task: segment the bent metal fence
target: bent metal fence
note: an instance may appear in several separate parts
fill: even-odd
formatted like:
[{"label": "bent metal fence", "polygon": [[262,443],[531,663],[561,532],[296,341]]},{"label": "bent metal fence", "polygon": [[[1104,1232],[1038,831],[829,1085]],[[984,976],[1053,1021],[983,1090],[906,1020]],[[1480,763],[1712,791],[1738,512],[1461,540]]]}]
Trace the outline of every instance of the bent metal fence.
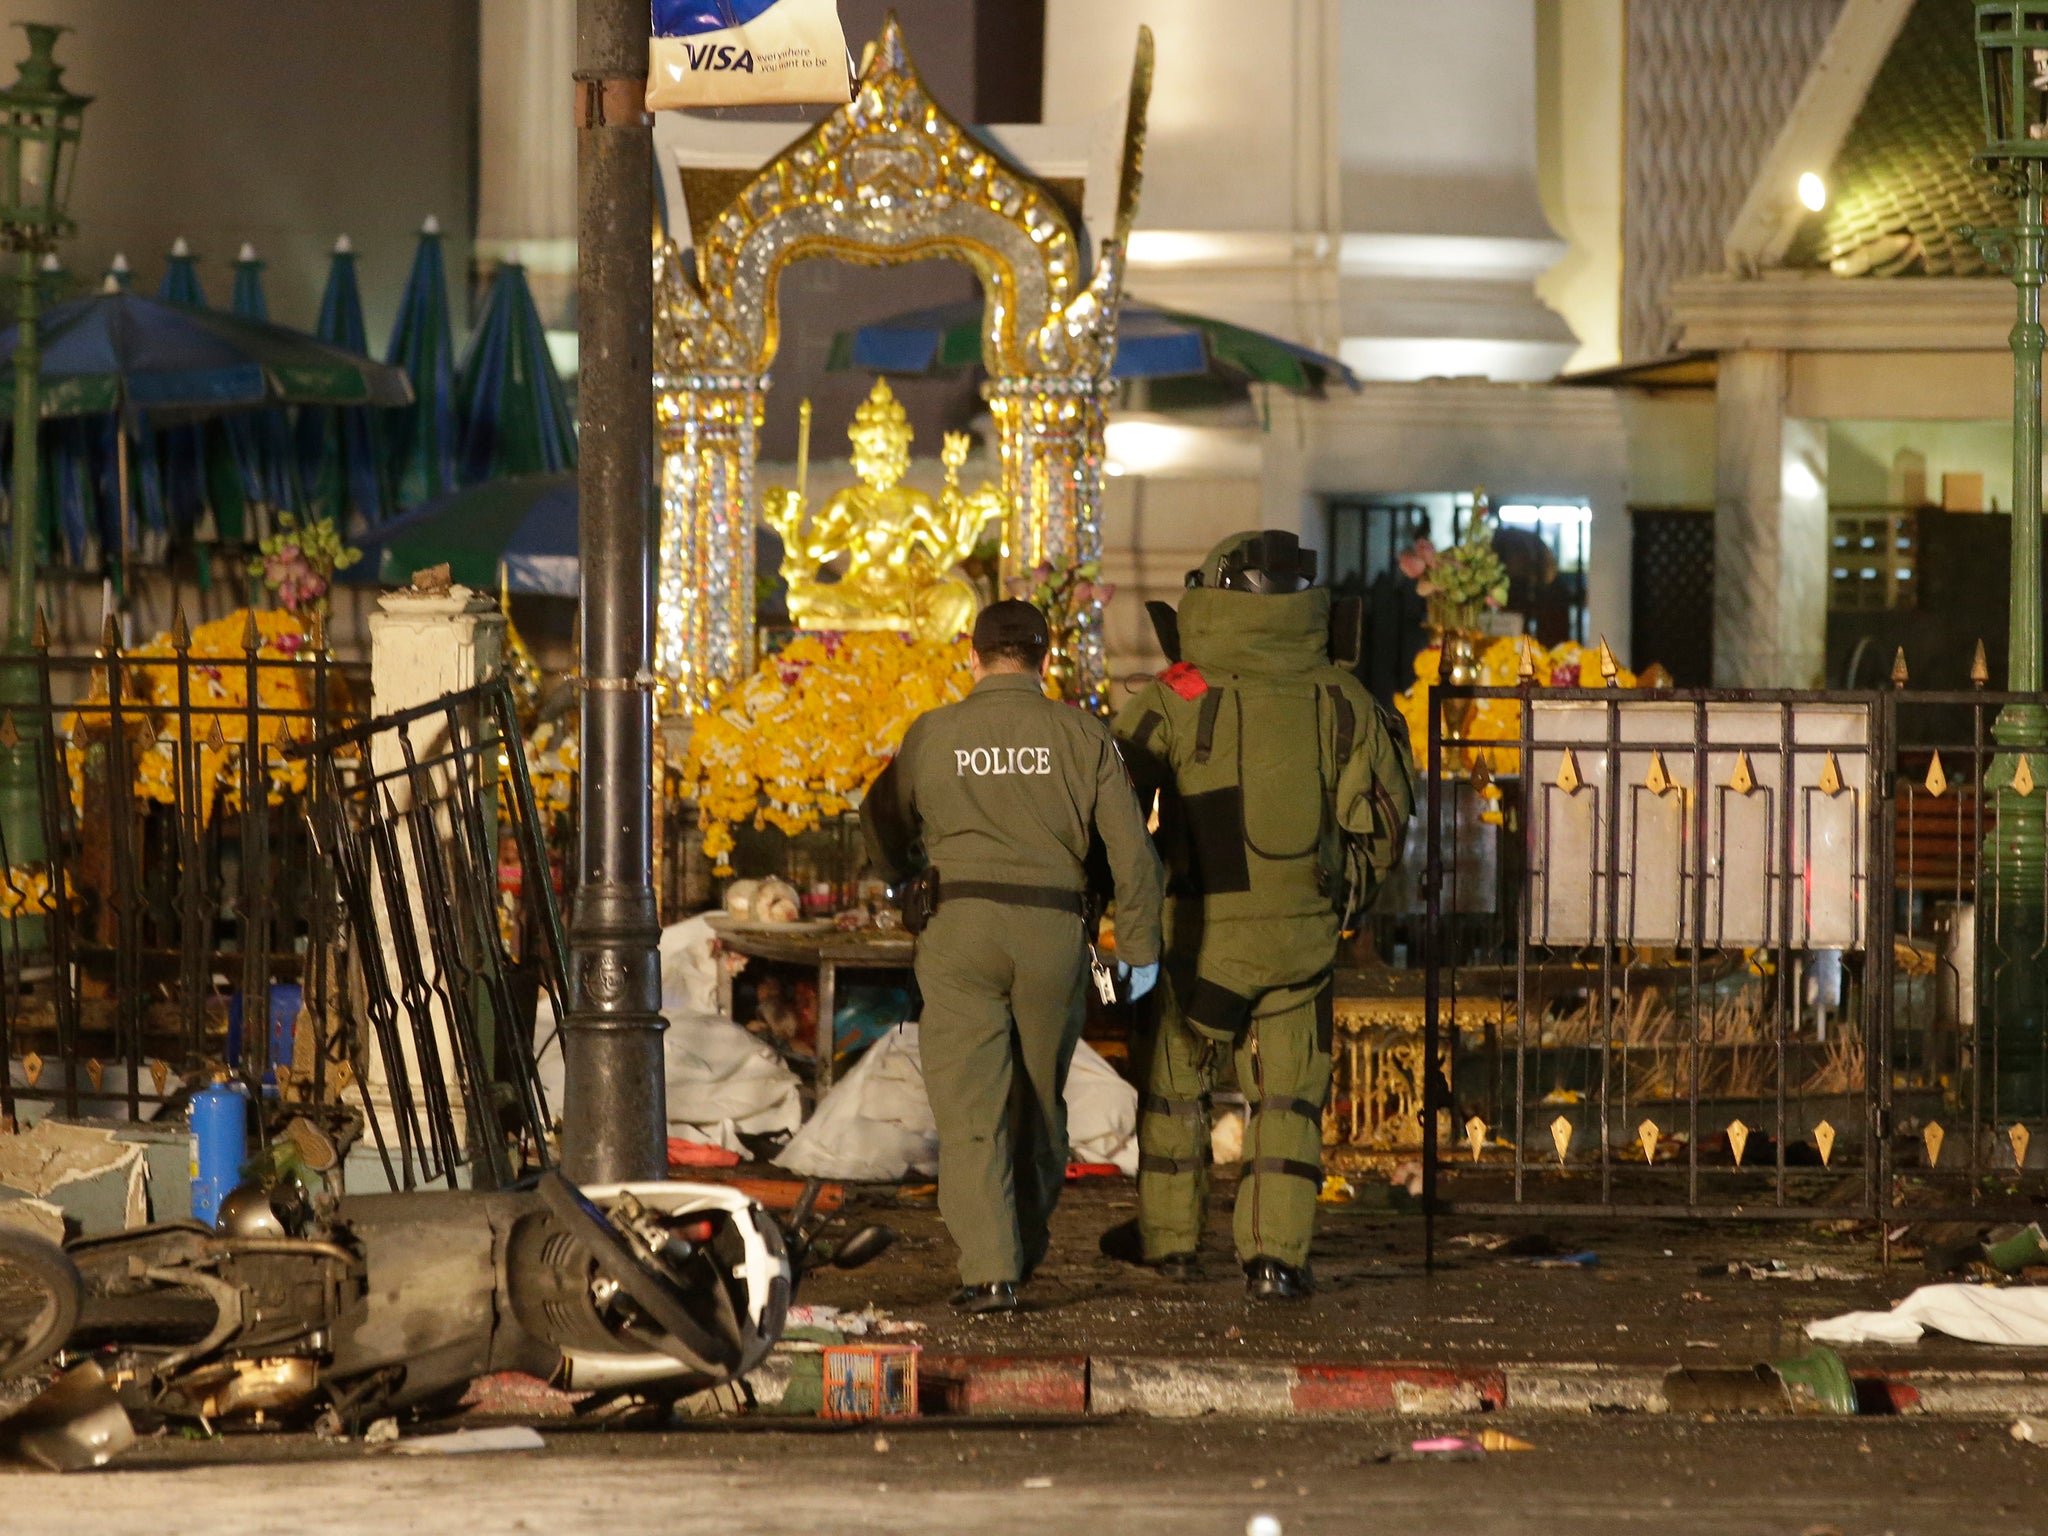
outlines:
[{"label": "bent metal fence", "polygon": [[1848,693],[1437,686],[1432,695],[1425,776],[1424,1180],[1427,1212],[1860,1219],[2024,1209],[2048,1191],[2048,1029],[2044,1029],[2048,882],[2039,840],[2048,758],[2002,749],[1992,731],[2002,710],[2036,700],[1986,691]]},{"label": "bent metal fence", "polygon": [[301,749],[317,786],[310,813],[345,910],[367,1029],[362,1051],[363,1101],[371,1136],[393,1189],[437,1181],[502,1187],[525,1171],[547,1166],[547,1110],[537,1072],[533,1027],[538,999],[544,992],[558,1020],[566,1015],[565,941],[552,888],[546,840],[525,761],[510,685],[500,677],[423,705],[345,727]]},{"label": "bent metal fence", "polygon": [[283,616],[248,613],[191,632],[180,613],[166,642],[126,651],[111,620],[95,655],[52,656],[41,622],[32,654],[0,660],[0,1061],[0,1115],[34,1107],[73,1116],[149,1119],[218,1073],[237,1074],[270,1100],[328,1101],[339,1033],[326,1026],[347,1013],[346,978],[335,966],[334,883],[306,837],[306,813],[320,792],[286,750],[359,713],[367,691],[367,669],[334,663],[315,624],[309,636]]}]

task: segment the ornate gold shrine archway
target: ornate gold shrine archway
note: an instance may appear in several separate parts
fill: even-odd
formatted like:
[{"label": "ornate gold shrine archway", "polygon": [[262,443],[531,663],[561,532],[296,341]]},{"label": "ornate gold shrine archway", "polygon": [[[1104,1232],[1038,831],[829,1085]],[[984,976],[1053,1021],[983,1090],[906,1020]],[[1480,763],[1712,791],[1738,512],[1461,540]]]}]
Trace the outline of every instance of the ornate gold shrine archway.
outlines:
[{"label": "ornate gold shrine archway", "polygon": [[[1128,233],[1136,208],[1152,58],[1150,30],[1140,29],[1128,111],[1115,225],[1089,275],[1073,225],[1048,187],[969,134],[925,91],[891,17],[849,103],[776,156],[699,235],[692,265],[670,240],[656,253],[655,338],[657,432],[662,459],[656,657],[665,714],[688,714],[706,706],[754,667],[755,461],[768,377],[779,344],[778,280],[786,265],[814,255],[883,266],[943,255],[976,271],[985,293],[984,391],[998,430],[1002,488],[1009,507],[1002,538],[1004,573],[1099,559],[1103,429]],[[1106,680],[1098,606],[1072,638],[1083,692],[1099,702]]]}]

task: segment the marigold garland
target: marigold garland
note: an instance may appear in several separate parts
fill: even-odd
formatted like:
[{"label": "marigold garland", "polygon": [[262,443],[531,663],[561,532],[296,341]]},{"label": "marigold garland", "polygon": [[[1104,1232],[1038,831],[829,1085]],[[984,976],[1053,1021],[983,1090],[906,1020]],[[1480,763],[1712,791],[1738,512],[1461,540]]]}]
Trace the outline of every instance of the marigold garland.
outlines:
[{"label": "marigold garland", "polygon": [[729,873],[734,827],[743,820],[796,835],[855,807],[897,749],[910,722],[932,708],[964,697],[971,685],[967,640],[928,641],[893,632],[803,633],[770,658],[718,708],[697,719],[680,771],[682,792],[696,800],[706,854],[721,874]]},{"label": "marigold garland", "polygon": [[[1490,757],[1489,772],[1514,775],[1520,768],[1519,752],[1514,745],[1520,734],[1520,704],[1510,699],[1481,699],[1464,734]],[[1408,726],[1415,763],[1420,768],[1428,762],[1428,688],[1438,680],[1441,650],[1431,645],[1415,658],[1416,684],[1395,697],[1395,707]],[[1581,679],[1599,679],[1599,650],[1568,641],[1546,651],[1531,643],[1535,682],[1542,686],[1581,687]],[[1479,655],[1480,683],[1485,686],[1515,686],[1519,681],[1522,639],[1502,636],[1491,641]],[[1627,689],[1637,686],[1637,674],[1621,668],[1616,682]]]},{"label": "marigold garland", "polygon": [[[235,810],[240,805],[239,761],[248,730],[248,654],[245,645],[251,610],[242,609],[193,629],[187,653],[190,665],[182,670],[175,660],[178,653],[168,633],[123,654],[124,716],[131,707],[137,720],[148,720],[159,736],[141,749],[135,761],[135,793],[168,804],[177,803],[178,745],[175,722],[151,718],[154,711],[178,708],[181,669],[188,680],[199,813],[209,820],[218,801]],[[268,800],[272,805],[307,789],[306,763],[279,752],[288,723],[301,738],[307,734],[314,699],[311,668],[267,666],[256,669],[259,743],[269,780]],[[82,813],[86,762],[89,752],[102,749],[110,718],[103,708],[68,715],[62,727],[74,805]],[[260,662],[303,659],[309,640],[300,618],[279,610],[255,610]],[[96,671],[86,703],[103,706],[108,702],[106,673]],[[302,712],[289,721],[282,711]]]}]

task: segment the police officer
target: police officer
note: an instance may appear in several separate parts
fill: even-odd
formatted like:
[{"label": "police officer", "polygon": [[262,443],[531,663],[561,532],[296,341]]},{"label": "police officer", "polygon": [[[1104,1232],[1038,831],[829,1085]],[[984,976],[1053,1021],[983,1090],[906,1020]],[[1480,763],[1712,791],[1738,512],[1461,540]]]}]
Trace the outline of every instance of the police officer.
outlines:
[{"label": "police officer", "polygon": [[1202,1228],[1209,1133],[1207,1098],[1234,1053],[1237,1081],[1251,1106],[1234,1221],[1235,1248],[1254,1298],[1297,1298],[1313,1289],[1307,1259],[1321,1174],[1321,1118],[1332,1075],[1333,969],[1341,928],[1397,863],[1414,797],[1407,743],[1355,676],[1330,662],[1330,593],[1313,586],[1315,556],[1288,533],[1236,534],[1216,547],[1189,579],[1175,622],[1160,626],[1174,664],[1132,696],[1115,725],[1143,801],[1159,791],[1160,837],[1169,872],[1165,974],[1154,1023],[1139,1048],[1141,1098],[1138,1253],[1132,1253],[1128,1228],[1105,1235],[1104,1249],[1192,1277]]},{"label": "police officer", "polygon": [[1163,875],[1130,782],[1108,727],[1091,713],[1049,700],[1042,690],[1051,641],[1043,614],[1029,603],[1007,599],[981,611],[972,634],[973,689],[967,698],[918,717],[862,807],[870,856],[894,886],[917,879],[905,916],[913,924],[928,911],[914,965],[923,1000],[920,1055],[939,1136],[939,1208],[960,1250],[961,1287],[953,1305],[975,1312],[1015,1311],[1018,1288],[1048,1251],[1048,1221],[1063,1184],[1068,1151],[1063,1088],[1081,1031],[1092,957],[1084,867],[1096,837],[1114,879],[1118,961],[1133,996],[1148,990],[1158,970]]}]

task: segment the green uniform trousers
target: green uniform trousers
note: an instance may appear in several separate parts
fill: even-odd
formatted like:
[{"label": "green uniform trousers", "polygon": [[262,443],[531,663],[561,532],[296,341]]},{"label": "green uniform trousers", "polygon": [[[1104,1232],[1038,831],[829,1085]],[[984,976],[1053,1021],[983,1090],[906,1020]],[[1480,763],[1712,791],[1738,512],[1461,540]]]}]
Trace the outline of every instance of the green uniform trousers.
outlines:
[{"label": "green uniform trousers", "polygon": [[1049,1244],[1049,1220],[1063,1186],[1068,1154],[1064,1088],[1083,1024],[1088,957],[1080,916],[1051,909],[1014,906],[976,898],[945,900],[919,939],[914,969],[923,998],[919,1044],[924,1076],[939,1136],[939,1209],[960,1251],[960,1275],[966,1286],[1020,1280],[1044,1258]]},{"label": "green uniform trousers", "polygon": [[1203,1225],[1211,1132],[1207,1101],[1233,1052],[1238,1083],[1250,1106],[1234,1223],[1234,1241],[1240,1262],[1263,1256],[1299,1266],[1307,1261],[1321,1181],[1321,1122],[1332,1075],[1330,1048],[1331,994],[1327,980],[1267,991],[1258,999],[1250,1023],[1233,1045],[1195,1031],[1182,1014],[1172,971],[1162,977],[1154,1023],[1141,1036],[1139,1223],[1145,1256],[1150,1261],[1198,1251]]}]

